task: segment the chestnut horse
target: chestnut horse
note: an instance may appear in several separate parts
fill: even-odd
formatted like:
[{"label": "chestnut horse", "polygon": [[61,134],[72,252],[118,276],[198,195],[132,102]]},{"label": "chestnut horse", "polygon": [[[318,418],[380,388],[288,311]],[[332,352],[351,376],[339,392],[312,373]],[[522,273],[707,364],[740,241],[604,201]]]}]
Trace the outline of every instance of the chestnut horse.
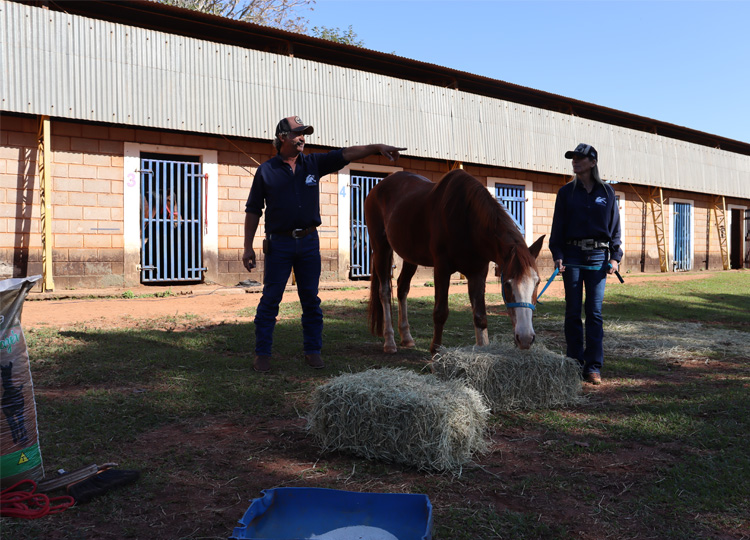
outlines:
[{"label": "chestnut horse", "polygon": [[535,307],[539,277],[536,262],[544,236],[540,237],[529,249],[511,217],[481,182],[459,168],[447,173],[436,184],[417,174],[402,171],[391,174],[376,185],[367,196],[365,203],[365,216],[372,252],[369,316],[371,333],[385,338],[384,351],[391,354],[397,351],[391,317],[391,273],[394,250],[403,260],[403,268],[397,280],[398,324],[402,347],[413,347],[415,343],[410,333],[406,302],[411,280],[419,265],[434,268],[435,301],[433,314],[434,330],[430,351],[434,354],[442,342],[442,334],[448,315],[448,295],[451,274],[459,272],[467,278],[477,345],[488,345],[485,286],[490,261],[497,262],[501,276],[503,297],[507,304],[514,330],[515,343],[522,349],[529,349],[535,338],[532,322],[532,312]]}]

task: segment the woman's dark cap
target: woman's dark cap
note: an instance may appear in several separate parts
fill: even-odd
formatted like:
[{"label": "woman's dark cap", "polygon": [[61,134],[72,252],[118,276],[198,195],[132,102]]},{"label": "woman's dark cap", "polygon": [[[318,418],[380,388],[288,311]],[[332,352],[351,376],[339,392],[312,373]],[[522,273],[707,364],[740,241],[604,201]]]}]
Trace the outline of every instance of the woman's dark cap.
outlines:
[{"label": "woman's dark cap", "polygon": [[593,160],[598,160],[598,154],[596,150],[593,146],[584,143],[580,143],[573,151],[568,151],[564,154],[566,159],[572,159],[575,154],[582,157],[587,157]]},{"label": "woman's dark cap", "polygon": [[291,116],[281,120],[276,127],[276,135],[277,135],[283,132],[302,132],[307,135],[312,134],[314,130],[313,126],[305,125],[303,123],[299,116]]}]

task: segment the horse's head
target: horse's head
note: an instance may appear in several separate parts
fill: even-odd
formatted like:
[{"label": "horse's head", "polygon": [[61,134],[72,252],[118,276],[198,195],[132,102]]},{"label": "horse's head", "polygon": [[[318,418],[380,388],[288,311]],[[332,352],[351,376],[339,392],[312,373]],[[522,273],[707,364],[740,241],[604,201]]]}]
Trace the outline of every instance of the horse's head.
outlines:
[{"label": "horse's head", "polygon": [[524,246],[514,248],[511,257],[501,268],[501,279],[502,295],[507,307],[514,329],[514,339],[517,346],[522,349],[529,349],[535,340],[535,334],[532,321],[537,299],[537,292],[540,279],[537,269],[536,260],[541,249],[544,236],[543,235],[528,248]]}]

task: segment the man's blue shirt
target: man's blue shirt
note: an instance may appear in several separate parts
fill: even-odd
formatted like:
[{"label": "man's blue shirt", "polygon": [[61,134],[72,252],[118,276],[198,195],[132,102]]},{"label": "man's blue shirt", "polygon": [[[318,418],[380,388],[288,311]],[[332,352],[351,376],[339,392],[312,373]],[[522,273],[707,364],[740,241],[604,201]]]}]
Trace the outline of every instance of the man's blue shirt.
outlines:
[{"label": "man's blue shirt", "polygon": [[265,207],[265,224],[266,234],[270,234],[321,225],[319,194],[319,186],[321,178],[346,166],[349,162],[343,158],[343,148],[325,153],[300,154],[297,159],[295,171],[277,155],[263,163],[257,170],[246,205],[246,211],[261,216]]},{"label": "man's blue shirt", "polygon": [[570,240],[592,239],[610,243],[610,258],[619,262],[622,258],[620,220],[615,194],[611,186],[597,182],[589,194],[580,181],[570,181],[559,189],[556,200],[552,228],[549,241],[549,247],[554,260],[563,259],[564,245]]}]

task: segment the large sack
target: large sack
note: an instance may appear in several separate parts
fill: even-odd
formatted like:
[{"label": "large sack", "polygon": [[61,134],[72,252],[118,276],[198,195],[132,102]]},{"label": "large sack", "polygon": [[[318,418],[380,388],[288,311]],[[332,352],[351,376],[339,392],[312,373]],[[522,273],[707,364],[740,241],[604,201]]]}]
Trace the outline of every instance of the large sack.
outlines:
[{"label": "large sack", "polygon": [[28,479],[36,481],[43,479],[43,468],[39,444],[35,401],[28,352],[24,335],[21,326],[21,315],[23,303],[29,291],[41,277],[39,275],[26,278],[15,278],[0,281],[0,372],[2,381],[1,394],[0,435],[0,487],[7,488],[21,480]]}]

